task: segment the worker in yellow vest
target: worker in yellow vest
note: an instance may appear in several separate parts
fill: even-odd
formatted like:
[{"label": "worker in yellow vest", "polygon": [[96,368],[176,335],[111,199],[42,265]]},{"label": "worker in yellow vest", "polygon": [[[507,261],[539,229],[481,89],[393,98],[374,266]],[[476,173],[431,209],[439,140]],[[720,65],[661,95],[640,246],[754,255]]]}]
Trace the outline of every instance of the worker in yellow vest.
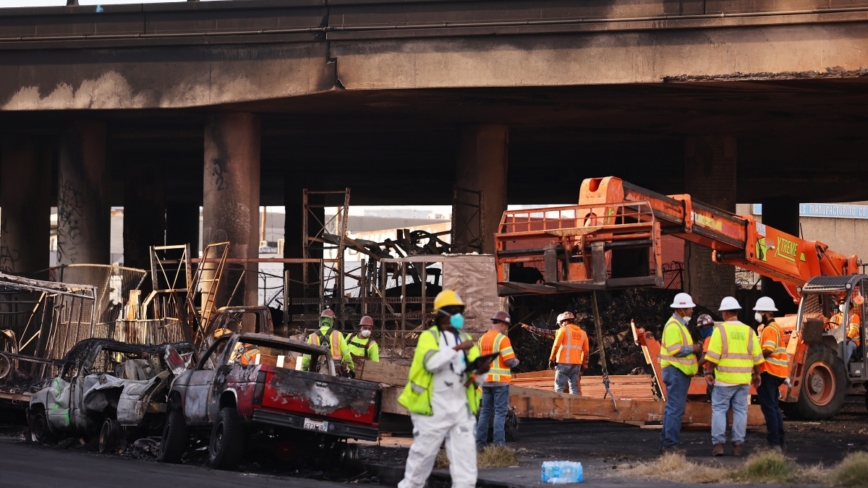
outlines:
[{"label": "worker in yellow vest", "polygon": [[785,336],[779,325],[774,320],[774,313],[777,309],[772,298],[768,297],[759,297],[754,308],[756,321],[763,326],[760,342],[765,361],[761,367],[761,382],[757,389],[757,396],[766,422],[767,432],[767,440],[771,448],[783,451],[784,447],[784,427],[782,415],[779,405],[779,388],[788,376],[788,359]]},{"label": "worker in yellow vest", "polygon": [[[340,331],[334,329],[335,315],[333,310],[325,309],[319,318],[319,328],[309,335],[306,341],[309,344],[328,347],[330,353],[331,359],[337,361],[341,367],[341,371],[347,375],[354,371],[354,365],[347,345],[344,337]],[[304,371],[309,369],[310,355],[305,355],[302,362]]]},{"label": "worker in yellow vest", "polygon": [[565,390],[568,383],[570,394],[581,395],[580,379],[582,371],[588,369],[589,355],[589,346],[587,334],[576,323],[574,314],[568,311],[558,315],[557,321],[560,327],[556,333],[550,356],[550,367],[555,368],[554,388],[557,393]]},{"label": "worker in yellow vest", "polygon": [[350,334],[346,340],[351,356],[358,357],[362,357],[370,361],[379,362],[379,348],[377,342],[371,338],[373,330],[374,322],[370,316],[363,316],[360,320],[359,324],[360,330],[358,334]]},{"label": "worker in yellow vest", "polygon": [[482,399],[476,434],[476,444],[479,449],[485,448],[488,438],[488,426],[493,413],[493,433],[492,440],[494,445],[505,446],[505,425],[509,407],[509,387],[511,380],[511,368],[518,366],[519,361],[516,357],[508,335],[511,320],[509,314],[504,311],[497,311],[491,319],[492,324],[490,330],[479,339],[479,348],[482,355],[500,353],[493,361],[485,382],[482,386]]},{"label": "worker in yellow vest", "polygon": [[713,446],[712,455],[719,456],[724,455],[724,444],[726,440],[727,414],[731,406],[733,411],[731,435],[733,447],[732,452],[733,456],[742,456],[747,424],[750,385],[760,386],[760,366],[765,362],[760,344],[755,332],[748,326],[738,321],[737,314],[741,307],[734,297],[724,297],[719,308],[725,322],[715,327],[705,357],[711,367],[711,371],[705,373],[706,383],[714,386],[712,397],[712,438]]},{"label": "worker in yellow vest", "polygon": [[660,449],[662,453],[678,451],[677,447],[680,437],[681,422],[686,408],[687,395],[691,379],[698,372],[697,356],[702,350],[702,345],[693,343],[687,325],[690,321],[695,304],[688,293],[677,293],[670,307],[674,312],[664,326],[659,357],[662,373],[662,379],[666,387],[666,403],[660,441]]},{"label": "worker in yellow vest", "polygon": [[477,467],[475,441],[476,414],[481,403],[478,388],[484,381],[491,362],[480,360],[480,354],[470,335],[461,331],[464,325],[463,311],[466,305],[455,292],[447,289],[438,294],[434,299],[435,325],[420,334],[409,373],[409,380],[398,400],[410,413],[414,439],[407,458],[404,477],[398,488],[421,488],[425,485],[444,439],[453,488],[475,488],[477,480]]}]

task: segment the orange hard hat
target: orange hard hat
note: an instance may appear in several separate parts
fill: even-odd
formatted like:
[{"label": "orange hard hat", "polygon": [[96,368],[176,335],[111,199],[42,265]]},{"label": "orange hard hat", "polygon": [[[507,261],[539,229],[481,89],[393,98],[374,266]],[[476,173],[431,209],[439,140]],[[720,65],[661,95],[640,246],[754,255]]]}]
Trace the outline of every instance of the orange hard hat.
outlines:
[{"label": "orange hard hat", "polygon": [[326,317],[335,318],[335,314],[333,310],[329,309],[322,310],[321,317]]},{"label": "orange hard hat", "polygon": [[508,313],[504,311],[498,311],[492,316],[491,321],[494,322],[503,322],[507,324],[511,324],[511,319]]},{"label": "orange hard hat", "polygon": [[374,321],[371,317],[366,315],[361,318],[360,321],[359,325],[362,326],[372,326],[374,325]]}]

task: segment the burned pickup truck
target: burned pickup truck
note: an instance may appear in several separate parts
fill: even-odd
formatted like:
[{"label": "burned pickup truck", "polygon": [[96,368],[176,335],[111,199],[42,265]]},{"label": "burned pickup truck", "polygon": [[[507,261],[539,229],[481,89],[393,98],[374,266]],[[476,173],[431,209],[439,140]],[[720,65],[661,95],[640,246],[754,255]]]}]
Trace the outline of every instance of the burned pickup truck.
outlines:
[{"label": "burned pickup truck", "polygon": [[166,344],[161,346],[128,344],[106,339],[86,339],[76,344],[64,357],[59,376],[51,379],[48,385],[31,395],[28,416],[33,434],[39,442],[46,442],[67,434],[99,435],[99,449],[102,453],[113,447],[126,434],[143,437],[153,434],[159,435],[165,419],[167,395],[174,374],[184,371],[195,357],[194,346],[187,343]]},{"label": "burned pickup truck", "polygon": [[[216,339],[202,356],[197,367],[182,374],[175,380],[170,393],[167,421],[162,438],[160,461],[177,463],[190,446],[190,439],[208,443],[209,466],[224,469],[234,469],[240,461],[246,444],[258,438],[285,439],[331,450],[346,449],[344,439],[374,440],[378,437],[381,390],[378,384],[337,376],[327,349],[275,336],[251,333],[224,335]],[[311,357],[309,371],[301,371],[302,359],[306,354]]]}]

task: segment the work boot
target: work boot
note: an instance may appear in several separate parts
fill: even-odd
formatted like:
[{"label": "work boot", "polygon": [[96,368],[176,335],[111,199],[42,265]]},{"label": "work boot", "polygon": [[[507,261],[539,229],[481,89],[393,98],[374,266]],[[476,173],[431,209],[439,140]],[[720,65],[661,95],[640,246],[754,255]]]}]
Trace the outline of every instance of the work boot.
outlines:
[{"label": "work boot", "polygon": [[718,443],[713,446],[712,455],[715,456],[721,456],[725,455],[724,446],[722,443]]},{"label": "work boot", "polygon": [[737,443],[739,444],[733,444],[733,446],[732,455],[736,457],[742,457],[743,455],[743,444]]}]

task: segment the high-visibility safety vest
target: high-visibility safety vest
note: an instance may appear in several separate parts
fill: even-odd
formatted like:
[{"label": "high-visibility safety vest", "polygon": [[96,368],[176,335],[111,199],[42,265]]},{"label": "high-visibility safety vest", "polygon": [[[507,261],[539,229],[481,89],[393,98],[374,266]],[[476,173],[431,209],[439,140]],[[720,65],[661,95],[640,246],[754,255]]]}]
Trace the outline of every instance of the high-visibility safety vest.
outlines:
[{"label": "high-visibility safety vest", "polygon": [[698,364],[696,355],[692,352],[684,356],[678,357],[674,356],[684,347],[689,346],[693,347],[693,341],[685,325],[677,317],[673,316],[664,325],[661,348],[659,354],[659,359],[661,368],[672,366],[678,369],[687,376],[692,376],[696,374],[698,370]]},{"label": "high-visibility safety vest", "polygon": [[379,351],[378,344],[371,337],[364,338],[351,334],[346,339],[346,341],[349,351],[352,356],[361,357],[374,362],[379,362]]},{"label": "high-visibility safety vest", "polygon": [[739,322],[724,322],[723,324],[715,326],[706,356],[707,361],[717,364],[714,377],[719,381],[733,385],[744,385],[750,383],[754,366],[764,362],[759,341],[754,331],[748,326]]},{"label": "high-visibility safety vest", "polygon": [[341,360],[343,355],[340,349],[340,346],[343,338],[340,332],[331,328],[331,327],[324,326],[309,335],[307,343],[314,345],[320,346],[324,343],[328,343],[332,359]]},{"label": "high-visibility safety vest", "polygon": [[856,344],[859,345],[861,344],[861,319],[859,314],[856,311],[852,312],[846,335],[851,340]]},{"label": "high-visibility safety vest", "polygon": [[550,359],[560,364],[583,365],[587,357],[589,348],[587,335],[581,328],[574,324],[568,324],[557,331],[551,353]]},{"label": "high-visibility safety vest", "polygon": [[772,351],[761,367],[761,372],[765,372],[777,377],[784,378],[788,377],[788,363],[789,359],[783,333],[775,322],[772,322],[763,329],[761,339],[762,351]]},{"label": "high-visibility safety vest", "polygon": [[[398,400],[399,403],[412,413],[430,416],[432,412],[431,402],[434,388],[434,375],[426,369],[425,365],[430,358],[439,351],[440,343],[440,331],[437,326],[433,326],[421,334],[418,341],[409,373],[409,380]],[[472,414],[476,414],[479,408],[481,397],[479,390],[473,381],[466,389],[467,402]],[[478,346],[473,346],[466,353],[466,360],[468,364],[480,356]],[[461,341],[473,340],[469,334],[460,331],[459,336]]]},{"label": "high-visibility safety vest", "polygon": [[259,349],[255,345],[249,344],[245,344],[243,352],[240,356],[239,361],[242,365],[246,366],[255,363],[255,356],[260,353]]},{"label": "high-visibility safety vest", "polygon": [[481,355],[485,355],[500,352],[500,355],[493,361],[489,372],[485,382],[492,382],[511,383],[511,371],[505,362],[515,358],[515,354],[509,338],[505,335],[494,330],[490,330],[480,338],[478,345]]}]

